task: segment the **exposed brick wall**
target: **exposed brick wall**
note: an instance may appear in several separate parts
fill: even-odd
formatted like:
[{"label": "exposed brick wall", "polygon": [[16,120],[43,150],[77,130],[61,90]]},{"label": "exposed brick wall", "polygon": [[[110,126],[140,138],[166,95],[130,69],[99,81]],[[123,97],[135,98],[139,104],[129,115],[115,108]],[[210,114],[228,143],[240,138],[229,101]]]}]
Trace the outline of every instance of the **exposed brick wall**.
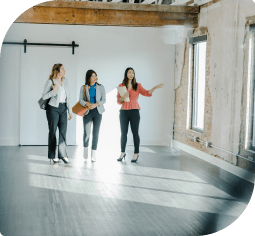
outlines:
[{"label": "exposed brick wall", "polygon": [[[245,137],[247,93],[247,44],[248,24],[255,24],[254,7],[250,1],[226,0],[218,0],[213,4],[209,4],[203,7],[203,17],[200,13],[199,27],[193,30],[192,34],[187,36],[181,48],[180,44],[176,46],[176,55],[184,54],[183,62],[176,60],[175,70],[177,71],[175,78],[176,83],[175,90],[175,114],[174,129],[179,132],[191,136],[198,136],[200,140],[212,142],[216,146],[248,158],[253,158],[253,154],[248,152],[244,149]],[[189,114],[192,112],[192,93],[189,94],[188,87],[189,81],[192,87],[193,81],[193,60],[192,50],[193,46],[189,44],[188,38],[207,34],[206,75],[204,129],[204,133],[195,132],[187,128],[187,118],[190,124]],[[215,148],[206,148],[205,144],[199,142],[195,142],[190,138],[174,133],[174,139],[185,144],[250,171],[255,172],[255,167],[254,163],[219,150]],[[190,102],[190,108],[187,107]]]},{"label": "exposed brick wall", "polygon": [[[189,112],[190,118],[192,111],[192,95],[191,90],[188,97],[188,86],[190,82],[190,88],[192,91],[193,78],[192,74],[193,70],[193,63],[188,60],[193,57],[193,45],[186,41],[185,45],[184,54],[184,61],[182,69],[182,73],[180,85],[175,89],[175,122],[174,124],[175,130],[190,136],[198,136],[200,140],[207,141],[211,141],[211,134],[212,124],[211,120],[212,116],[211,95],[209,87],[209,81],[210,69],[209,62],[211,50],[211,40],[210,35],[206,27],[202,27],[194,30],[194,34],[189,37],[195,37],[205,35],[207,35],[207,50],[206,54],[207,62],[206,68],[205,97],[205,114],[204,133],[199,133],[194,131],[190,129],[186,129],[187,118],[189,121],[187,122],[191,125],[191,120],[187,116]],[[195,142],[189,138],[176,133],[175,136],[175,140],[182,142],[190,146],[198,149],[207,153],[209,152],[203,143],[199,142]],[[190,106],[188,112],[188,99]],[[190,69],[189,63],[191,63],[191,67]]]}]

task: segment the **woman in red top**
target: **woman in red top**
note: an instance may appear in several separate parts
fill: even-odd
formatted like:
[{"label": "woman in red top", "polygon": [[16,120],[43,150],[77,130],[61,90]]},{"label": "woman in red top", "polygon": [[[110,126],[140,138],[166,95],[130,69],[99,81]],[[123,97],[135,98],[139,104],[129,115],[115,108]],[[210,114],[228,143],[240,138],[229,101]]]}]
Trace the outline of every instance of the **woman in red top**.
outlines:
[{"label": "woman in red top", "polygon": [[[138,101],[139,93],[144,96],[151,97],[153,92],[158,88],[162,88],[165,84],[160,84],[154,87],[150,90],[145,90],[141,84],[136,83],[135,73],[132,68],[127,68],[124,75],[124,79],[122,83],[118,86],[121,87],[126,86],[127,91],[122,98],[118,91],[117,100],[118,104],[123,104],[120,111],[120,115],[121,137],[121,156],[116,160],[121,161],[126,156],[125,151],[127,140],[128,127],[130,123],[133,136],[135,149],[133,158],[130,162],[137,162],[139,155],[139,150],[140,140],[138,131],[139,129],[140,115],[140,111],[139,113],[140,107]],[[125,103],[124,99],[129,97],[130,101]]]}]

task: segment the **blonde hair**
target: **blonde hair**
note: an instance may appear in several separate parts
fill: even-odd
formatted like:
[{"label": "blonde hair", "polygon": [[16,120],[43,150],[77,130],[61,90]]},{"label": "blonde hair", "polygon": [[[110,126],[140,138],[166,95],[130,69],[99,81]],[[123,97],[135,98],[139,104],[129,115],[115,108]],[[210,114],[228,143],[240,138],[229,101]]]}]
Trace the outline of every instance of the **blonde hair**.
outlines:
[{"label": "blonde hair", "polygon": [[57,77],[58,73],[60,73],[60,69],[63,65],[59,63],[60,64],[54,64],[53,68],[52,69],[51,73],[49,77],[50,80],[51,78],[51,80]]}]

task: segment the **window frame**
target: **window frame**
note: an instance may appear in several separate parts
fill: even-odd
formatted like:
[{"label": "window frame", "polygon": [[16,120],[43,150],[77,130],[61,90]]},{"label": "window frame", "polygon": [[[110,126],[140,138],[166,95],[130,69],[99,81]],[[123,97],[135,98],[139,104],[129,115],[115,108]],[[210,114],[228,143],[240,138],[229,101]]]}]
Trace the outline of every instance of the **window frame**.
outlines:
[{"label": "window frame", "polygon": [[255,88],[254,84],[255,80],[255,75],[253,75],[253,86],[252,101],[253,105],[252,103],[251,116],[251,137],[250,144],[249,146],[250,150],[255,151],[255,122],[254,117],[255,119],[255,110],[254,105],[255,107]]},{"label": "window frame", "polygon": [[[192,113],[191,120],[191,130],[201,133],[205,132],[204,131],[204,126],[205,122],[203,122],[203,129],[201,129],[194,125],[197,120],[197,110],[196,112],[197,106],[197,101],[196,103],[198,95],[197,96],[197,92],[194,91],[195,87],[197,91],[197,73],[195,72],[199,71],[199,65],[197,65],[196,61],[198,61],[198,56],[196,52],[196,46],[200,43],[206,42],[206,50],[205,54],[207,55],[207,35],[202,35],[204,36],[193,37],[189,39],[189,43],[192,44],[193,48],[193,67],[192,76],[193,80],[192,87],[192,108],[191,115]],[[206,87],[206,82],[207,66],[206,55],[205,57],[205,89]],[[204,108],[203,117],[203,121],[205,118],[205,101],[204,103]],[[205,93],[204,95],[204,102],[205,100]]]},{"label": "window frame", "polygon": [[252,63],[251,67],[251,73],[250,71],[252,78],[251,76],[252,84],[252,96],[251,94],[252,105],[250,111],[251,111],[250,118],[250,141],[248,140],[246,141],[250,144],[247,145],[249,150],[255,151],[255,72],[254,74],[255,70],[255,24],[253,24],[249,26],[249,31],[253,34],[251,46],[250,44],[249,47],[253,47],[250,51],[251,55],[252,53],[251,58],[252,62],[247,61],[249,62],[247,63]]}]

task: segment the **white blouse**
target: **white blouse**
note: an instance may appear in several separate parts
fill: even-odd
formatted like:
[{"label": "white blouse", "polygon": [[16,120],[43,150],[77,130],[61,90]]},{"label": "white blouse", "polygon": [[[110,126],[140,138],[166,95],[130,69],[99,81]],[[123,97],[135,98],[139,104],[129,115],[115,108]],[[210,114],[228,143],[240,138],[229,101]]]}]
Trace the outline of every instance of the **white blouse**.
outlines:
[{"label": "white blouse", "polygon": [[61,93],[59,101],[61,103],[65,103],[66,101],[66,92],[63,86],[61,88],[60,86],[61,92]]}]

